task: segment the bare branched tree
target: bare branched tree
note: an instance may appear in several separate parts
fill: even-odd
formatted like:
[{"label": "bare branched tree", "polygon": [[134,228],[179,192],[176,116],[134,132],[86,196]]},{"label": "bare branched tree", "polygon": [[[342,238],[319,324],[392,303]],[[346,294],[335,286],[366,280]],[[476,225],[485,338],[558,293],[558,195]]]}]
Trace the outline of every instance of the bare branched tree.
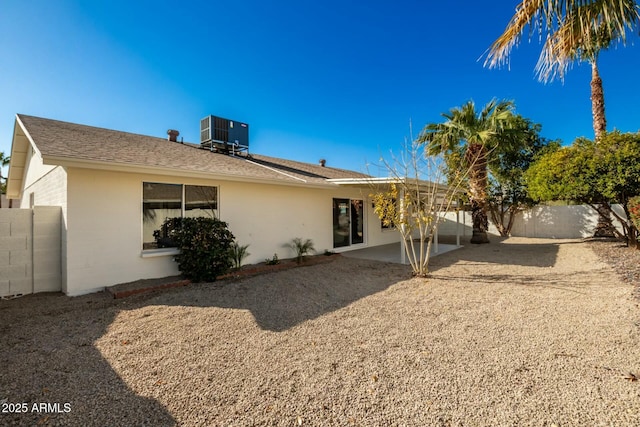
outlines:
[{"label": "bare branched tree", "polygon": [[[400,234],[406,255],[415,276],[427,277],[433,241],[445,214],[455,208],[459,208],[458,203],[462,190],[461,186],[465,181],[471,168],[466,164],[463,169],[452,172],[446,168],[442,155],[430,155],[426,153],[425,146],[416,141],[406,142],[400,156],[391,155],[391,160],[381,159],[382,167],[388,174],[387,178],[375,178],[371,180],[374,210],[385,226],[394,227]],[[448,179],[449,185],[444,184]]]}]

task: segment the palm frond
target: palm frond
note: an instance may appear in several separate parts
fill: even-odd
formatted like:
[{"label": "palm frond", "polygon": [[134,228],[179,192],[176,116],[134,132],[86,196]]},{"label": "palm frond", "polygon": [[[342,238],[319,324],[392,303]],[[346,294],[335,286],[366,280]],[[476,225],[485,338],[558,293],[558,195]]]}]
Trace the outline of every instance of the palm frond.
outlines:
[{"label": "palm frond", "polygon": [[539,79],[546,82],[558,77],[562,78],[570,63],[575,59],[588,60],[601,49],[616,41],[624,42],[626,38],[626,31],[634,28],[640,21],[640,8],[635,0],[524,0],[516,7],[516,12],[503,32],[487,51],[484,65],[489,68],[496,68],[508,63],[512,49],[520,43],[525,29],[529,26],[529,40],[533,34],[537,34],[544,46],[536,68]]}]

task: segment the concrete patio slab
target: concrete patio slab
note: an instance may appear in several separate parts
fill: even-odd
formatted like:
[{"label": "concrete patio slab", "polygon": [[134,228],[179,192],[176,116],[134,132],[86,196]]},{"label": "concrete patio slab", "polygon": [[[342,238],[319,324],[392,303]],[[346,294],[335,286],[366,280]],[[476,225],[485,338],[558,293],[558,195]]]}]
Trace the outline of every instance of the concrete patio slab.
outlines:
[{"label": "concrete patio slab", "polygon": [[[343,252],[340,254],[347,257],[388,262],[401,264],[401,251],[400,242],[390,244],[364,248]],[[432,250],[431,256],[435,256],[463,247],[452,244],[447,244],[439,243],[437,253],[434,246]]]}]

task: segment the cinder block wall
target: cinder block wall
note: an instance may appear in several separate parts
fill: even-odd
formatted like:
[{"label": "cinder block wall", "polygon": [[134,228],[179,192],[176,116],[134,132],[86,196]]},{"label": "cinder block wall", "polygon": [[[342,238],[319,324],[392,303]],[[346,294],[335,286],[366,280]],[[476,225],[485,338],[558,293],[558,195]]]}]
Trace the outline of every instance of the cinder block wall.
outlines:
[{"label": "cinder block wall", "polygon": [[61,291],[61,253],[60,246],[61,224],[61,209],[57,207],[37,207],[33,209],[0,209],[0,297],[29,294],[34,292]]},{"label": "cinder block wall", "polygon": [[[539,238],[563,238],[578,239],[592,236],[598,221],[598,215],[594,209],[585,205],[555,206],[545,206],[541,205],[517,214],[512,230],[511,236]],[[439,234],[444,235],[456,235],[456,215],[454,211],[443,215],[444,219],[439,228]],[[472,236],[472,220],[470,212],[461,212],[459,216],[462,230],[461,235],[465,236]],[[621,216],[625,217],[623,207],[619,205],[613,205],[614,210]],[[500,235],[494,225],[490,220],[489,229],[489,234]],[[614,219],[613,224],[622,232],[619,222]]]},{"label": "cinder block wall", "polygon": [[32,289],[32,263],[31,250],[32,210],[18,209],[1,209],[0,214],[0,297],[30,293]]},{"label": "cinder block wall", "polygon": [[61,230],[61,208],[56,206],[34,206],[33,225],[33,270],[34,292],[52,292],[61,290]]}]

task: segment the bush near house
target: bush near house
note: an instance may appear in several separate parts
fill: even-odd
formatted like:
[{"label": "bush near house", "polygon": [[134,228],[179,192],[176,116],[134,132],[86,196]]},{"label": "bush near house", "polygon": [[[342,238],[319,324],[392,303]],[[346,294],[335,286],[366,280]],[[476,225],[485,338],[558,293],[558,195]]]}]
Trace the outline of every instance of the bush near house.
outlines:
[{"label": "bush near house", "polygon": [[315,251],[314,245],[312,239],[304,239],[297,237],[292,239],[289,243],[285,244],[284,246],[294,251],[296,255],[296,262],[299,264],[304,260],[305,256]]},{"label": "bush near house", "polygon": [[166,228],[168,237],[176,243],[181,252],[176,258],[180,270],[184,276],[194,281],[215,281],[216,277],[226,273],[230,270],[232,263],[230,256],[235,237],[228,229],[227,223],[214,218],[201,218],[168,218],[162,226]]}]

